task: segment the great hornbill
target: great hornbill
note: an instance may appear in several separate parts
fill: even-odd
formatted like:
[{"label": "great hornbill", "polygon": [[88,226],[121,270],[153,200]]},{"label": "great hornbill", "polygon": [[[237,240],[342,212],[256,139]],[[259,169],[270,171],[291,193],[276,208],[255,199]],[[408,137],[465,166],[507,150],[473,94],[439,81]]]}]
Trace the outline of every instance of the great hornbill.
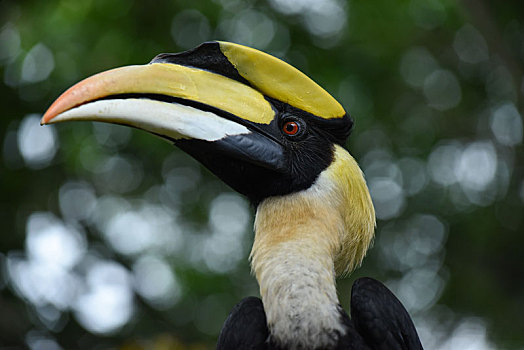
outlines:
[{"label": "great hornbill", "polygon": [[360,264],[373,238],[375,225],[374,208],[362,173],[356,162],[343,146],[353,126],[352,119],[335,99],[299,70],[272,56],[254,49],[228,42],[207,42],[192,50],[175,54],[159,54],[147,65],[122,67],[97,74],[74,85],[56,100],[42,118],[42,124],[74,120],[88,120],[122,124],[145,130],[168,140],[203,164],[233,189],[248,197],[256,208],[255,235],[251,256],[252,269],[259,283],[262,299],[246,298],[235,307],[226,321],[218,341],[218,349],[422,349],[421,343],[409,315],[395,296],[379,282],[368,278],[358,279],[352,287],[351,320],[340,306],[337,295],[335,277],[349,273]]}]

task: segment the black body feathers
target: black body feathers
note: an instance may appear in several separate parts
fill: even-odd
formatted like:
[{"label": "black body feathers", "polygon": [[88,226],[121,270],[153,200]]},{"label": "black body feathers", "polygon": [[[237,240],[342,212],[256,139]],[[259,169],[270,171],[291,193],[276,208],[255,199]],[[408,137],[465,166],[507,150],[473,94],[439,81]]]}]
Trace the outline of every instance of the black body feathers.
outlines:
[{"label": "black body feathers", "polygon": [[266,342],[269,336],[267,325],[266,317],[262,302],[259,298],[253,297],[247,297],[235,306],[228,317],[225,322],[218,340],[217,347],[218,350],[232,349],[263,350],[268,349]]},{"label": "black body feathers", "polygon": [[351,296],[351,315],[352,321],[358,331],[366,341],[371,349],[410,349],[422,349],[422,346],[413,323],[407,311],[401,303],[388,288],[381,283],[371,278],[360,278],[353,284]]},{"label": "black body feathers", "polygon": [[[321,349],[325,350],[341,350],[345,349],[360,350],[419,350],[423,349],[414,325],[408,313],[401,303],[388,288],[381,283],[371,278],[360,278],[353,284],[351,296],[351,318],[341,309],[341,318],[346,326],[347,332],[333,349]],[[217,350],[234,350],[239,349],[262,350],[285,350],[288,346],[271,343],[269,331],[267,327],[266,317],[261,299],[249,296],[236,305],[225,322],[218,340]]]}]

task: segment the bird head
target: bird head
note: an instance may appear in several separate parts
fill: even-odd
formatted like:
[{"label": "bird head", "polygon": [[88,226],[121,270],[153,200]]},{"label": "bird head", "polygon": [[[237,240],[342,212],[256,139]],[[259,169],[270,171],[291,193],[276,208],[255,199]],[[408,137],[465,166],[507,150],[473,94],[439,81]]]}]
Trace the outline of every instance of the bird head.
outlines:
[{"label": "bird head", "polygon": [[227,42],[207,42],[191,50],[175,54],[159,54],[148,65],[128,66],[114,69],[94,75],[76,84],[61,95],[44,114],[41,123],[46,124],[76,120],[97,121],[126,125],[147,131],[169,141],[199,161],[232,188],[247,197],[256,207],[268,199],[304,192],[311,188],[323,173],[327,173],[336,197],[332,209],[343,219],[344,225],[337,256],[337,271],[343,273],[360,263],[372,239],[375,222],[374,211],[366,185],[358,165],[343,147],[353,125],[352,119],[335,99],[312,80],[291,65],[258,50]]}]

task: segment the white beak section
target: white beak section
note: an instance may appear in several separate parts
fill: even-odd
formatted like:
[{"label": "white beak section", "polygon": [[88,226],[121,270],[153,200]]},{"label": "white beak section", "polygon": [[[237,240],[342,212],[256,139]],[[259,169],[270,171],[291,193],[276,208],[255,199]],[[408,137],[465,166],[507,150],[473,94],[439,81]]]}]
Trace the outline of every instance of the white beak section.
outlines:
[{"label": "white beak section", "polygon": [[114,123],[132,126],[159,135],[174,139],[196,139],[210,141],[216,141],[228,136],[252,133],[245,126],[221,117],[211,112],[201,110],[189,106],[146,99],[131,99],[116,99],[95,101],[71,109],[51,119],[49,123],[54,123],[63,121],[80,120],[96,121]]}]

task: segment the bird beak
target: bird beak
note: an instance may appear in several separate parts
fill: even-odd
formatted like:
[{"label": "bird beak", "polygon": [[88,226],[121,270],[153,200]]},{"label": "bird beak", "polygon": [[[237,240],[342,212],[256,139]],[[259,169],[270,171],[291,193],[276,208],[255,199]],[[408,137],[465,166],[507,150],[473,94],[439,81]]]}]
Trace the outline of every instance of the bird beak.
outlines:
[{"label": "bird beak", "polygon": [[[314,124],[329,129],[331,134],[347,136],[351,123],[341,105],[321,87],[303,73],[280,59],[251,48],[227,42],[208,42],[183,53],[158,55],[147,65],[122,67],[97,74],[78,83],[61,95],[50,107],[41,120],[42,124],[79,120],[115,123],[142,129],[170,141],[200,162],[236,191],[247,196],[254,204],[268,196],[305,188],[305,184],[314,180],[315,174],[306,175],[291,164],[297,154],[283,133],[281,122],[290,116],[309,120]],[[323,164],[320,160],[315,165]]]},{"label": "bird beak", "polygon": [[248,161],[262,167],[278,171],[283,166],[282,147],[278,140],[263,132],[260,127],[269,125],[275,118],[275,111],[263,94],[246,83],[210,71],[155,59],[152,63],[146,65],[121,67],[94,75],[76,84],[61,95],[50,107],[41,119],[41,124],[49,124],[67,121],[98,121],[125,125],[145,130],[173,142],[190,153],[194,150],[189,145],[191,140],[199,141],[198,146],[211,143],[220,155]]}]

